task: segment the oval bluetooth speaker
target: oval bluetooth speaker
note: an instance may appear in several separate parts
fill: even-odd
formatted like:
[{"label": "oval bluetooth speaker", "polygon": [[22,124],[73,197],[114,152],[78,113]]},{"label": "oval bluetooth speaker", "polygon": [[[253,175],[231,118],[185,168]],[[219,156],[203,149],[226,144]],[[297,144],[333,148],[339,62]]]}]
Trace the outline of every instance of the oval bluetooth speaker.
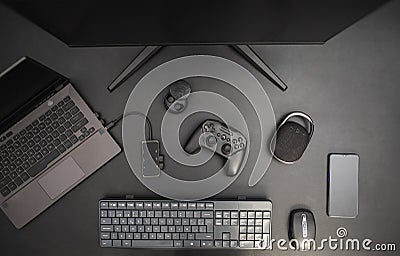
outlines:
[{"label": "oval bluetooth speaker", "polygon": [[[274,157],[279,161],[286,164],[292,164],[299,160],[305,151],[310,141],[313,134],[314,128],[314,124],[311,118],[306,114],[302,112],[293,112],[287,116],[279,126],[271,142],[271,151]],[[299,117],[307,121],[309,127],[307,128],[300,124],[296,122],[289,120],[295,117]],[[274,138],[275,140],[275,147],[276,148],[272,149]]]}]

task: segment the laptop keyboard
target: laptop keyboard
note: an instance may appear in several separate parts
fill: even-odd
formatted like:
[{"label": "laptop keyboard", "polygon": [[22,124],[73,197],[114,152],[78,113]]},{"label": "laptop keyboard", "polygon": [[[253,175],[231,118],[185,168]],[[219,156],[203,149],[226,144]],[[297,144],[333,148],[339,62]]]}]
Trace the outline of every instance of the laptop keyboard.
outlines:
[{"label": "laptop keyboard", "polygon": [[68,96],[58,103],[54,103],[53,107],[16,134],[14,134],[10,131],[4,136],[0,138],[0,156],[0,193],[4,196],[8,195],[19,187],[33,178],[46,169],[47,165],[64,153],[70,148],[87,137],[96,130],[94,127],[87,128],[88,120],[79,109],[71,98]]}]

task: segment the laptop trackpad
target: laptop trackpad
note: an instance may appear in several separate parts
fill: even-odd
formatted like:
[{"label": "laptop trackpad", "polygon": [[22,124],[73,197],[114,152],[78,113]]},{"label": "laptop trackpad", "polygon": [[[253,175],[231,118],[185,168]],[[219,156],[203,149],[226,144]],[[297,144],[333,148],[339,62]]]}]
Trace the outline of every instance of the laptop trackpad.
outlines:
[{"label": "laptop trackpad", "polygon": [[81,179],[85,175],[81,168],[77,164],[72,157],[68,157],[67,159],[62,162],[51,171],[41,178],[38,182],[52,200],[56,198],[67,189],[76,182]]}]

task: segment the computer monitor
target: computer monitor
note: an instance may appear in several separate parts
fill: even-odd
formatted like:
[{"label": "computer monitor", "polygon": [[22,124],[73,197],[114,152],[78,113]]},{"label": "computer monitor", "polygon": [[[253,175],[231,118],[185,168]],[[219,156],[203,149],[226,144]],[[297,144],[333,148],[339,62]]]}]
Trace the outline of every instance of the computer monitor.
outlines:
[{"label": "computer monitor", "polygon": [[203,0],[199,1],[179,0],[158,1],[106,0],[5,0],[8,5],[70,46],[80,47],[140,45],[146,47],[121,73],[108,87],[111,92],[118,87],[125,81],[163,46],[168,45],[209,44],[225,44],[230,45],[276,86],[284,92],[288,86],[273,71],[248,45],[253,44],[322,44],[338,33],[388,0],[248,0],[244,1],[226,0]]},{"label": "computer monitor", "polygon": [[92,46],[151,45],[214,44],[322,44],[338,33],[388,0],[249,0],[242,1],[230,0],[171,0],[165,1],[103,0],[2,0],[9,6],[70,46]]}]

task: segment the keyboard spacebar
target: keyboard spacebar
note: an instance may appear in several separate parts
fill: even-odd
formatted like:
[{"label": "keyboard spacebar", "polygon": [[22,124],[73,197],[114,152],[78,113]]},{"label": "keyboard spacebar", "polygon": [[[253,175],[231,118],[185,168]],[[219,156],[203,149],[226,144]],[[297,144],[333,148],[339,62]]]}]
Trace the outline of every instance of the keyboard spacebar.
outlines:
[{"label": "keyboard spacebar", "polygon": [[173,240],[131,240],[132,243],[131,244],[132,247],[150,247],[148,248],[155,247],[173,247]]},{"label": "keyboard spacebar", "polygon": [[46,168],[49,163],[51,162],[61,154],[57,151],[59,150],[54,150],[46,156],[40,161],[35,165],[30,168],[27,172],[31,177],[33,177],[35,176]]}]

